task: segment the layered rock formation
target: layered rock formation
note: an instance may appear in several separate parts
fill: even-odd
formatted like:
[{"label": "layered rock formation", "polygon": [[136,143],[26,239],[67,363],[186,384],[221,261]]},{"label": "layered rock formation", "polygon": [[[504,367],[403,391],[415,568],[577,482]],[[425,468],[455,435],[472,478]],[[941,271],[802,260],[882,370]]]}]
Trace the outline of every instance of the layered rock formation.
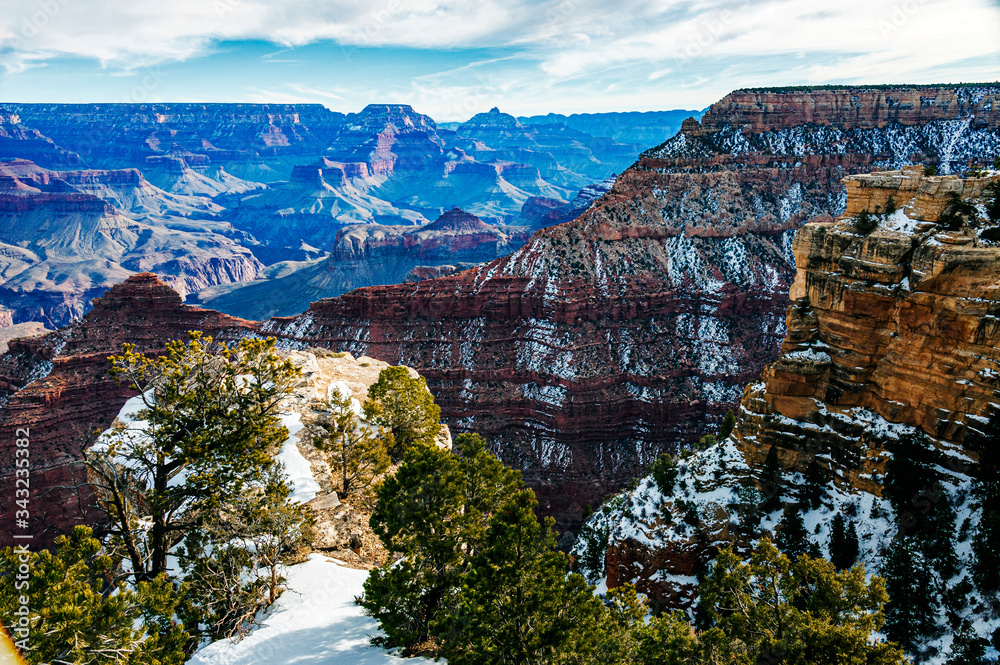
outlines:
[{"label": "layered rock formation", "polygon": [[85,166],[92,168],[152,167],[164,158],[179,160],[185,167],[204,172],[210,165],[223,167],[230,173],[241,178],[265,182],[283,179],[297,160],[316,159],[341,129],[345,116],[316,104],[4,104],[5,108],[18,115],[24,124],[37,130],[63,147],[79,154]]},{"label": "layered rock formation", "polygon": [[[359,290],[332,301],[318,302],[294,321],[274,321],[266,330],[310,344],[329,345],[418,368],[427,378],[453,428],[478,430],[490,437],[500,458],[522,469],[544,506],[564,526],[578,522],[582,510],[645,469],[658,452],[675,451],[707,432],[739,399],[743,386],[780,354],[787,291],[795,274],[790,243],[795,230],[808,220],[830,221],[844,210],[843,176],[882,166],[928,159],[942,166],[992,158],[1000,133],[975,119],[997,88],[885,89],[872,96],[857,89],[839,90],[840,112],[826,111],[820,126],[802,104],[812,92],[766,93],[780,121],[774,128],[746,121],[739,112],[726,124],[726,108],[754,106],[757,93],[735,92],[710,109],[705,125],[691,119],[679,135],[647,153],[587,212],[573,222],[539,231],[522,250],[475,270],[421,283]],[[884,98],[926,96],[935,110],[922,117],[894,116],[873,129],[858,128],[857,117],[875,117]],[[973,100],[960,106],[942,101],[961,97]],[[817,103],[831,94],[815,90]]]},{"label": "layered rock formation", "polygon": [[525,242],[529,233],[521,227],[498,227],[487,224],[474,215],[456,208],[445,213],[432,223],[422,226],[388,226],[372,224],[345,227],[338,232],[336,241],[328,257],[311,261],[277,264],[262,271],[254,281],[213,287],[198,294],[191,300],[243,318],[264,319],[273,316],[288,316],[303,312],[313,301],[340,295],[360,285],[402,283],[418,266],[428,269],[438,266],[448,266],[454,271],[456,262],[482,263],[507,254]]},{"label": "layered rock formation", "polygon": [[162,215],[164,209],[194,217],[215,214],[212,204],[204,199],[171,195],[148,184],[137,171],[47,171],[26,160],[0,161],[0,258],[0,303],[14,310],[17,321],[39,321],[57,327],[88,311],[91,299],[135,272],[152,269],[162,273],[183,294],[215,284],[252,279],[262,266],[249,250],[239,246],[231,237],[232,229],[222,221]]},{"label": "layered rock formation", "polygon": [[[951,231],[938,222],[955,199],[978,203],[988,183],[1000,186],[1000,174],[983,178],[925,177],[920,167],[846,178],[848,211],[837,220],[807,223],[794,238],[796,276],[789,293],[787,332],[780,357],[744,392],[732,438],[681,461],[672,488],[660,488],[651,477],[609,503],[586,527],[576,552],[595,579],[605,576],[609,587],[633,581],[649,595],[671,606],[689,606],[698,590],[695,575],[721,545],[732,544],[745,551],[760,533],[774,532],[779,513],[755,517],[751,488],[760,485],[787,505],[802,501],[803,473],[814,460],[828,479],[821,508],[802,508],[810,540],[827,555],[831,517],[838,511],[856,522],[861,542],[861,561],[869,571],[882,569],[884,547],[893,534],[890,505],[881,495],[892,441],[921,429],[934,449],[942,484],[957,515],[955,526],[978,519],[969,473],[979,454],[965,442],[968,427],[981,428],[1000,383],[1000,245],[983,237],[984,230],[1000,220],[987,221],[980,206],[979,218]],[[767,488],[760,470],[773,447],[784,482]],[[876,215],[877,225],[869,234],[861,231],[857,217],[863,211],[885,210],[890,198],[899,208],[891,214]],[[966,548],[958,556],[958,569],[967,567],[970,554]],[[973,599],[962,613],[975,612]]]},{"label": "layered rock formation", "polygon": [[[964,458],[969,454],[960,448],[967,426],[986,413],[1000,386],[1000,328],[1000,247],[979,238],[984,228],[976,223],[954,231],[943,230],[938,223],[952,196],[974,201],[982,197],[984,187],[997,178],[923,177],[919,168],[847,179],[849,198],[846,213],[836,222],[807,224],[794,240],[797,272],[789,296],[793,303],[787,314],[788,333],[780,357],[745,394],[738,430],[739,444],[750,461],[759,461],[772,445],[787,452],[780,457],[791,466],[801,466],[800,442],[807,437],[823,448],[841,452],[833,459],[835,474],[855,487],[877,494],[885,460],[876,442],[859,439],[856,413],[862,409],[884,420],[920,428],[945,450]],[[868,235],[858,235],[856,216],[863,210],[883,209],[890,198],[901,207]]]}]

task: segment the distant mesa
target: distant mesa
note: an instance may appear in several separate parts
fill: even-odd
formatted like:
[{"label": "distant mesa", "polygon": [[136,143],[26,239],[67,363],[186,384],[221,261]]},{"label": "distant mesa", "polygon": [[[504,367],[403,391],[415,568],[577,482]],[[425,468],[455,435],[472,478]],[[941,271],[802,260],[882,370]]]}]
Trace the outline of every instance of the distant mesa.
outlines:
[{"label": "distant mesa", "polygon": [[457,206],[444,213],[434,221],[420,228],[419,231],[479,231],[484,232],[495,231],[497,227],[486,223],[476,216],[466,212]]}]

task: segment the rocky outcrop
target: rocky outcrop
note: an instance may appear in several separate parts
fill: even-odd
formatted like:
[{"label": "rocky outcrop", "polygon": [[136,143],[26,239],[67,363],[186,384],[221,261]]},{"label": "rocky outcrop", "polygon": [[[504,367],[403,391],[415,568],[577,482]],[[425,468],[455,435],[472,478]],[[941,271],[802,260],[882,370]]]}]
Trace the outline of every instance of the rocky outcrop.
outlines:
[{"label": "rocky outcrop", "polygon": [[[937,225],[952,196],[976,201],[992,178],[923,177],[920,168],[848,178],[848,210],[835,222],[807,224],[795,238],[796,277],[789,293],[793,303],[787,314],[788,333],[781,356],[745,394],[738,430],[739,444],[750,461],[760,461],[771,446],[778,446],[787,465],[802,465],[801,441],[808,437],[824,449],[839,450],[832,472],[852,486],[878,495],[884,461],[879,444],[860,435],[856,415],[862,409],[877,418],[922,429],[941,448],[965,457],[961,447],[967,427],[985,414],[1000,385],[1000,246],[980,238],[982,227],[974,223],[950,232]],[[900,207],[867,236],[857,233],[857,216],[863,210],[883,209],[890,198]]]},{"label": "rocky outcrop", "polygon": [[920,162],[937,166],[941,172],[960,171],[970,164],[988,164],[1000,149],[1000,134],[997,127],[999,86],[995,83],[948,86],[894,86],[744,90],[733,92],[715,104],[703,115],[700,125],[694,118],[685,121],[681,133],[661,146],[643,154],[649,167],[691,170],[712,170],[734,166],[774,166],[785,169],[801,163],[841,169],[841,175],[889,169]]},{"label": "rocky outcrop", "polygon": [[[0,459],[0,513],[12,515],[14,488],[14,432],[25,427],[30,433],[32,523],[29,532],[36,534],[37,544],[48,542],[65,529],[92,514],[92,503],[85,489],[77,490],[86,478],[79,460],[82,447],[93,429],[107,427],[131,394],[108,377],[108,355],[120,352],[124,342],[135,344],[138,352],[161,353],[165,341],[186,337],[187,330],[201,330],[221,338],[232,339],[250,331],[248,323],[219,313],[183,305],[180,295],[149,272],[132,276],[108,291],[80,321],[48,335],[11,341],[9,351],[0,358]],[[11,545],[8,528],[0,532],[0,546]]]},{"label": "rocky outcrop", "polygon": [[[973,203],[980,202],[986,185],[1000,182],[997,172],[983,178],[927,177],[919,167],[845,178],[848,211],[835,220],[807,223],[794,238],[796,276],[790,289],[786,336],[778,359],[745,389],[732,438],[680,461],[672,488],[660,488],[652,478],[643,479],[635,490],[616,497],[586,525],[576,551],[595,579],[605,576],[609,587],[629,582],[669,606],[689,606],[697,592],[696,574],[724,544],[746,551],[758,535],[774,532],[780,512],[757,517],[752,496],[758,485],[787,505],[802,501],[802,474],[814,460],[827,480],[820,508],[800,507],[812,541],[824,555],[828,553],[830,519],[838,512],[855,521],[861,540],[861,561],[870,572],[882,569],[884,547],[894,533],[888,501],[881,497],[892,441],[921,429],[927,436],[942,472],[942,487],[960,521],[977,520],[969,473],[979,453],[965,441],[968,428],[981,428],[1000,385],[1000,245],[983,237],[983,229],[998,225],[983,214],[953,231],[938,222],[955,197]],[[858,227],[860,211],[885,210],[890,197],[898,208],[894,213],[876,215],[877,225],[869,234]],[[761,477],[763,462],[774,449],[782,481],[775,487]],[[959,568],[969,564],[967,549],[958,556]]]},{"label": "rocky outcrop", "polygon": [[738,90],[710,107],[701,120],[701,131],[705,133],[720,131],[732,126],[744,127],[753,133],[773,132],[802,126],[806,124],[835,127],[845,130],[886,128],[893,125],[918,126],[966,117],[972,129],[1000,129],[1000,93],[995,84],[970,84],[966,85],[914,86],[869,86],[786,89],[779,88]]}]

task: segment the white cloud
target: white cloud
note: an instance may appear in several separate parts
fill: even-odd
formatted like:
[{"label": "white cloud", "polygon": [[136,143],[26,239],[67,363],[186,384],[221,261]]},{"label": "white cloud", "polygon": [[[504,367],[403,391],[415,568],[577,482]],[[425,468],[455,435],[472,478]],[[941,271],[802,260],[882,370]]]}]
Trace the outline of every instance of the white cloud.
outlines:
[{"label": "white cloud", "polygon": [[[480,61],[409,81],[370,85],[375,99],[408,101],[445,119],[504,100],[526,108],[575,98],[589,108],[612,101],[617,109],[641,99],[641,108],[655,107],[668,89],[672,106],[699,106],[739,85],[841,82],[927,82],[935,77],[955,80],[994,77],[1000,68],[1000,10],[988,0],[753,0],[733,3],[716,0],[496,0],[375,0],[172,0],[163,3],[134,0],[5,0],[0,18],[0,62],[11,75],[60,57],[97,59],[112,72],[187,60],[210,53],[220,40],[264,40],[289,47],[331,40],[346,46],[386,46],[431,49],[501,48],[518,54],[511,60]],[[248,98],[274,94],[273,100],[348,101],[358,96],[350,91],[335,91],[304,79],[281,90],[246,90]],[[277,50],[263,61],[295,60]]]}]

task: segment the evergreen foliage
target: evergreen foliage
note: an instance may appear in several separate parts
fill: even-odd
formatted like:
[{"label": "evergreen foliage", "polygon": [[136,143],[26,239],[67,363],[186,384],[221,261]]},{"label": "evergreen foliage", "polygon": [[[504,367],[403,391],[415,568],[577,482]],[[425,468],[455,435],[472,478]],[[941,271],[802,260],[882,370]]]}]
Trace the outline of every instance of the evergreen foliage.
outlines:
[{"label": "evergreen foliage", "polygon": [[597,629],[603,610],[601,602],[579,574],[568,573],[565,556],[553,550],[554,540],[551,530],[551,518],[540,525],[534,511],[538,507],[532,491],[521,489],[505,502],[490,519],[484,538],[461,582],[455,603],[455,612],[441,617],[439,631],[445,635],[443,654],[453,665],[490,665],[501,662],[516,665],[565,662],[567,654],[582,661],[596,653],[600,634]]},{"label": "evergreen foliage", "polygon": [[807,552],[809,544],[800,509],[798,505],[791,505],[784,509],[782,518],[777,527],[777,537],[775,543],[780,551],[792,559],[796,559]]},{"label": "evergreen foliage", "polygon": [[430,630],[440,615],[454,609],[454,593],[459,579],[468,569],[472,557],[481,546],[489,517],[522,486],[520,473],[507,468],[487,452],[483,440],[476,435],[462,434],[455,441],[456,454],[431,445],[416,443],[408,447],[402,464],[395,475],[385,479],[377,491],[377,503],[369,524],[388,549],[403,560],[374,569],[365,584],[363,607],[379,621],[386,635],[385,644],[411,650],[438,639]]},{"label": "evergreen foliage", "polygon": [[181,588],[184,601],[178,613],[187,626],[205,626],[199,633],[213,640],[244,636],[255,623],[257,613],[275,601],[282,590],[281,566],[307,544],[311,537],[312,519],[303,507],[287,501],[289,490],[278,465],[269,471],[269,481],[262,491],[248,490],[220,512],[205,516],[198,528],[190,532],[177,552],[185,576]]},{"label": "evergreen foliage", "polygon": [[328,399],[329,415],[318,423],[324,432],[313,440],[315,447],[325,453],[331,469],[331,477],[334,487],[340,486],[341,495],[366,494],[375,480],[387,471],[391,464],[386,439],[392,439],[391,435],[387,437],[362,422],[354,410],[351,398],[334,389]]},{"label": "evergreen foliage", "polygon": [[987,663],[997,661],[986,661],[986,649],[990,646],[987,640],[979,636],[967,621],[955,634],[945,665],[987,665]]},{"label": "evergreen foliage", "polygon": [[781,508],[781,500],[782,486],[780,460],[776,446],[772,445],[769,450],[762,467],[761,472],[760,489],[764,499],[760,510],[767,515]]},{"label": "evergreen foliage", "polygon": [[868,235],[874,231],[878,225],[878,216],[877,211],[874,215],[866,209],[859,213],[855,220],[854,227],[856,232],[862,235]]},{"label": "evergreen foliage", "polygon": [[890,643],[871,643],[872,634],[883,625],[882,608],[888,598],[882,580],[874,576],[869,583],[860,565],[839,573],[826,560],[803,556],[794,562],[764,539],[745,563],[730,548],[720,552],[702,586],[700,606],[711,627],[721,630],[726,639],[723,644],[729,656],[709,662],[810,664],[815,665],[893,665],[907,662],[899,647]]},{"label": "evergreen foliage", "polygon": [[[185,650],[190,638],[172,618],[179,601],[178,594],[164,575],[139,583],[133,588],[116,578],[113,560],[101,551],[101,546],[89,527],[78,526],[69,535],[56,538],[56,551],[22,554],[10,548],[0,552],[0,618],[6,626],[18,627],[22,593],[28,596],[29,615],[24,619],[30,626],[30,650],[21,650],[29,663],[70,663],[84,665],[179,665],[186,660]],[[18,567],[25,564],[30,568],[30,583],[27,589],[18,588],[16,578]]]},{"label": "evergreen foliage", "polygon": [[719,440],[724,440],[730,436],[735,426],[735,417],[732,410],[728,410],[721,425],[718,437]]},{"label": "evergreen foliage", "polygon": [[675,481],[678,471],[678,464],[670,454],[664,453],[657,457],[650,470],[651,475],[661,493],[665,496],[669,496],[673,494]]},{"label": "evergreen foliage", "polygon": [[737,508],[738,512],[738,526],[740,533],[749,538],[756,536],[759,526],[761,517],[763,498],[759,489],[753,485],[742,485],[737,494],[738,500]]},{"label": "evergreen foliage", "polygon": [[1000,180],[994,180],[991,184],[984,188],[984,195],[986,212],[989,221],[995,224],[1000,223]]},{"label": "evergreen foliage", "polygon": [[166,571],[167,551],[199,525],[199,516],[223,510],[226,500],[267,484],[266,474],[280,445],[287,437],[287,429],[281,425],[278,413],[282,399],[290,393],[298,370],[275,353],[275,339],[242,339],[237,346],[221,345],[193,330],[187,343],[174,341],[167,344],[167,354],[151,360],[126,343],[122,355],[109,358],[112,377],[140,393],[145,407],[136,415],[143,428],[117,427],[106,446],[96,445],[84,453],[97,496],[108,515],[113,546],[127,555],[137,580],[152,580]]},{"label": "evergreen foliage", "polygon": [[821,507],[824,494],[824,490],[827,480],[826,475],[822,467],[814,457],[807,466],[804,476],[804,484],[800,492],[800,498],[804,505],[809,509],[817,509]]},{"label": "evergreen foliage", "polygon": [[838,513],[832,519],[829,547],[831,563],[839,570],[846,570],[853,566],[857,561],[860,551],[860,545],[854,521],[847,521],[842,514]]},{"label": "evergreen foliage", "polygon": [[889,597],[885,610],[886,620],[886,635],[912,653],[935,630],[939,601],[930,564],[926,559],[914,536],[898,534],[890,544],[882,571]]},{"label": "evergreen foliage", "polygon": [[185,576],[176,613],[196,638],[234,637],[246,633],[258,611],[275,600],[281,589],[280,566],[310,538],[310,519],[302,507],[291,504],[285,474],[274,458],[288,434],[279,417],[281,402],[291,391],[299,370],[276,354],[274,339],[245,339],[234,345],[219,344],[192,331],[187,342],[168,342],[166,354],[152,360],[126,344],[122,355],[110,357],[112,377],[140,392],[143,405],[133,425],[117,425],[110,435],[84,452],[96,496],[110,519],[105,545],[111,555],[127,558],[135,583],[149,582],[165,574],[168,553],[176,554]]},{"label": "evergreen foliage", "polygon": [[423,377],[412,377],[405,366],[388,367],[381,371],[377,382],[369,387],[368,400],[364,405],[365,418],[371,423],[389,430],[392,436],[389,442],[389,452],[394,461],[401,460],[409,447],[417,443],[432,444],[440,432],[440,408],[436,405]]},{"label": "evergreen foliage", "polygon": [[972,540],[973,559],[972,564],[972,577],[977,587],[986,598],[1000,598],[1000,568],[997,564],[1000,559],[1000,415],[995,409],[981,432],[970,431],[966,438],[969,444],[977,453],[979,458],[975,468],[977,504],[982,512]]}]

